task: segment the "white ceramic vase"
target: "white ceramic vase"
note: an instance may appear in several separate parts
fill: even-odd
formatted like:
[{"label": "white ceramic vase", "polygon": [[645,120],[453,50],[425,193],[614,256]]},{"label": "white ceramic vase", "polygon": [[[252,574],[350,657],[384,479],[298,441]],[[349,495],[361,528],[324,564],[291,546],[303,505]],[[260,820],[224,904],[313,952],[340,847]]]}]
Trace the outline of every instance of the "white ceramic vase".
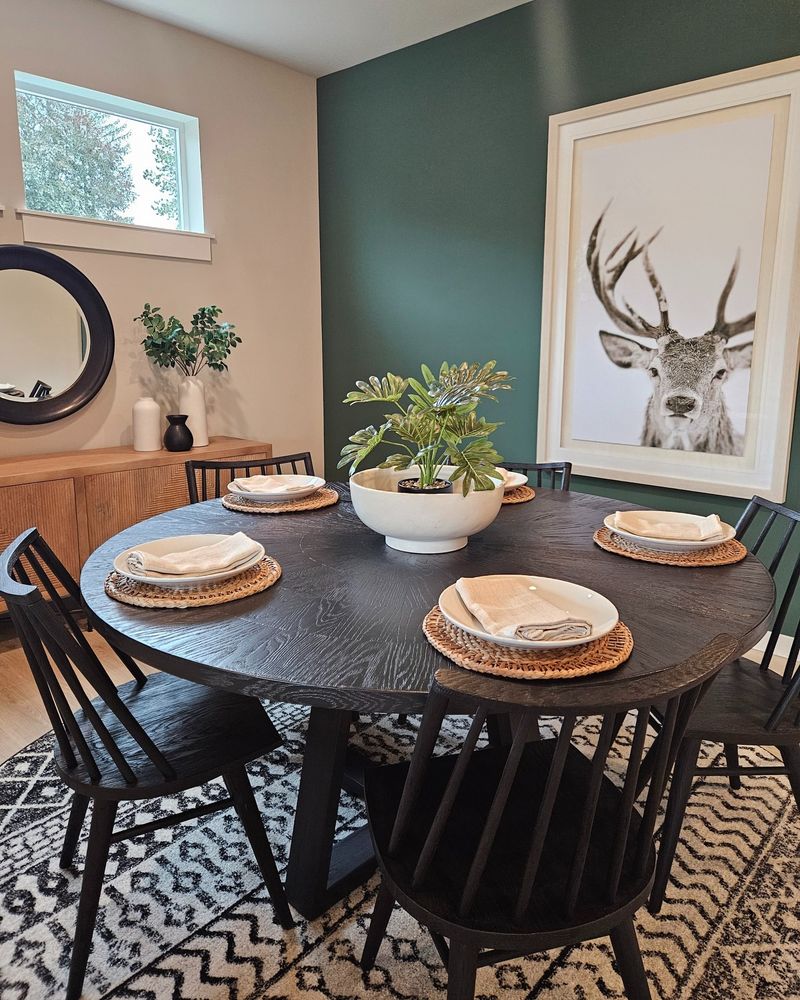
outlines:
[{"label": "white ceramic vase", "polygon": [[195,448],[207,446],[209,442],[207,426],[206,406],[204,385],[197,376],[187,376],[180,385],[179,412],[187,415],[187,425],[192,434]]},{"label": "white ceramic vase", "polygon": [[132,416],[133,438],[133,447],[135,451],[142,452],[156,451],[161,450],[162,442],[161,409],[152,397],[142,397],[137,400],[133,407]]},{"label": "white ceramic vase", "polygon": [[[397,482],[404,478],[412,478],[419,473],[414,466],[402,471],[373,468],[356,473],[350,478],[351,496],[356,514],[371,530],[384,535],[387,546],[403,551],[418,553],[439,553],[457,550],[466,546],[469,536],[489,526],[499,513],[504,493],[504,483],[498,474],[493,490],[472,491],[464,497],[460,483],[455,483],[453,492],[448,494],[411,494],[397,492]],[[442,468],[442,478],[449,479],[454,470],[451,465]]]}]

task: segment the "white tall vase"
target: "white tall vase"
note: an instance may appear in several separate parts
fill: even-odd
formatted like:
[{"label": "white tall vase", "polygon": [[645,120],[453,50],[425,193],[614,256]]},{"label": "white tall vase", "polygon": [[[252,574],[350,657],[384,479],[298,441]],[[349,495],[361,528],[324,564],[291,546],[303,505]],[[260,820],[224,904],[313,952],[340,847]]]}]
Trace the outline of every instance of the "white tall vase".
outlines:
[{"label": "white tall vase", "polygon": [[160,450],[162,446],[162,424],[160,408],[152,397],[140,397],[134,405],[132,413],[133,447],[135,451],[143,452]]},{"label": "white tall vase", "polygon": [[207,427],[205,392],[203,382],[197,376],[187,376],[182,382],[180,387],[179,408],[180,412],[187,415],[187,424],[193,436],[195,448],[207,446],[209,442]]}]

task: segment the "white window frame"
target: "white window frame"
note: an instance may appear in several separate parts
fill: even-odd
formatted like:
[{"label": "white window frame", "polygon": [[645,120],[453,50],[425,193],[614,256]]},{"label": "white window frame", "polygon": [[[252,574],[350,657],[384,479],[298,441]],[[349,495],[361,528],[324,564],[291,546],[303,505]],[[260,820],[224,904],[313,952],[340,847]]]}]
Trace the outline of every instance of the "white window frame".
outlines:
[{"label": "white window frame", "polygon": [[14,74],[16,91],[71,103],[153,125],[172,128],[177,134],[179,177],[179,228],[156,227],[94,219],[88,216],[69,216],[26,208],[16,210],[23,221],[24,241],[153,255],[210,260],[212,236],[204,232],[204,221],[199,133],[199,123],[196,117],[16,70]]}]

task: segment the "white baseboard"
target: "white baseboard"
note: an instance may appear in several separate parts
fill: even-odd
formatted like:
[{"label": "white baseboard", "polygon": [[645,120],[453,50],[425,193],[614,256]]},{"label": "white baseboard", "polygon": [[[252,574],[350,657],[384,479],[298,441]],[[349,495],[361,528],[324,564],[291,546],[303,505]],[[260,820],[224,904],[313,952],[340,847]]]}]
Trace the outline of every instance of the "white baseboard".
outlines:
[{"label": "white baseboard", "polygon": [[[775,649],[775,655],[784,659],[788,658],[793,641],[793,636],[785,634],[780,634]],[[763,653],[772,634],[768,632],[753,648],[752,652]],[[782,673],[783,667],[778,668],[771,664],[771,669],[776,669],[777,672]]]}]

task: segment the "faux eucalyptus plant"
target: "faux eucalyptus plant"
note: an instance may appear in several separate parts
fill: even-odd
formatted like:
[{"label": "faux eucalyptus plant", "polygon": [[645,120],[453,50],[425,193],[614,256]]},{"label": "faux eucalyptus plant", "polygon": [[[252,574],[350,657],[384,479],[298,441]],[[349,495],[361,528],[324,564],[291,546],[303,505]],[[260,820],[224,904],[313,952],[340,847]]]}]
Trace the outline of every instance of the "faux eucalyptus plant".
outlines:
[{"label": "faux eucalyptus plant", "polygon": [[436,376],[425,364],[421,366],[422,380],[400,377],[388,372],[382,379],[372,375],[368,381],[359,381],[343,401],[349,404],[372,403],[390,404],[396,409],[384,415],[384,422],[378,426],[371,425],[353,434],[342,451],[338,467],[349,465],[351,476],[363,460],[381,443],[401,449],[389,455],[378,467],[402,470],[415,466],[419,467],[419,486],[424,488],[433,486],[445,465],[455,466],[451,482],[461,481],[464,496],[472,489],[485,490],[495,488],[496,464],[502,460],[487,437],[501,425],[477,416],[476,411],[481,399],[495,399],[495,391],[510,389],[510,377],[506,371],[495,371],[496,361],[483,364],[442,364]]},{"label": "faux eucalyptus plant", "polygon": [[223,311],[216,305],[200,307],[192,317],[191,325],[188,330],[175,316],[164,319],[159,307],[146,303],[141,314],[133,319],[142,321],[147,334],[142,341],[146,355],[160,367],[176,368],[187,376],[195,376],[206,367],[219,371],[227,370],[226,358],[242,340],[235,332],[235,324],[216,321]]}]

